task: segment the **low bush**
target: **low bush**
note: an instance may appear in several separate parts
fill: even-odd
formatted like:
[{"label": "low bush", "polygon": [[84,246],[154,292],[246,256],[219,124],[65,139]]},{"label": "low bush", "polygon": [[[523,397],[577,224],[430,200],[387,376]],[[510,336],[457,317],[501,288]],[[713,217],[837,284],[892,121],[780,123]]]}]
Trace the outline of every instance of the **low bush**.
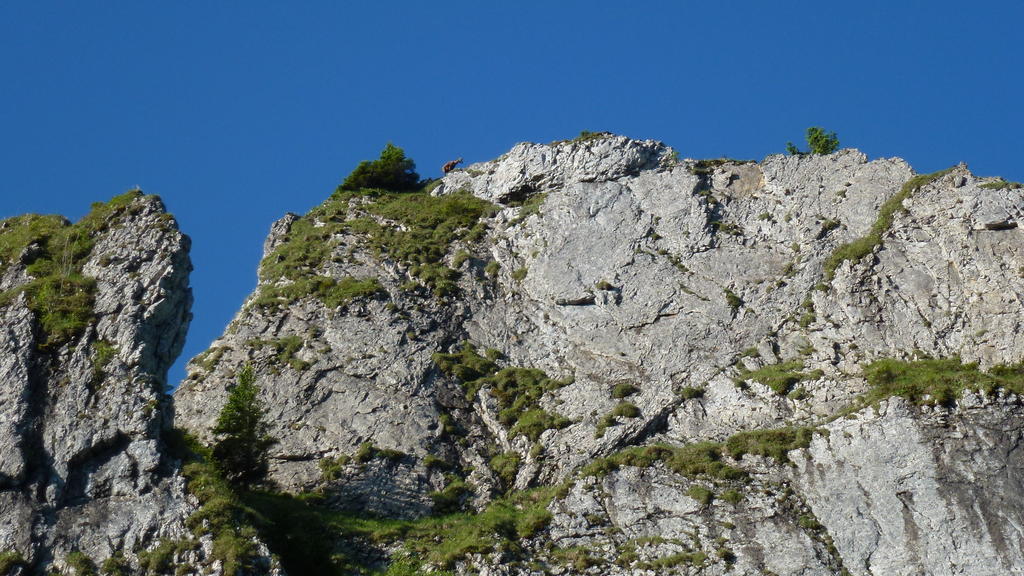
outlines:
[{"label": "low bush", "polygon": [[789,463],[788,452],[796,449],[808,447],[815,432],[815,428],[805,427],[788,427],[779,429],[744,431],[731,436],[725,443],[726,449],[733,458],[739,459],[746,454],[753,454],[770,457],[782,463]]},{"label": "low bush", "polygon": [[405,156],[404,150],[389,142],[382,151],[378,159],[374,161],[363,161],[356,168],[340,185],[339,189],[353,191],[363,189],[381,189],[395,191],[401,191],[414,190],[420,186],[420,177],[415,171],[415,163]]}]

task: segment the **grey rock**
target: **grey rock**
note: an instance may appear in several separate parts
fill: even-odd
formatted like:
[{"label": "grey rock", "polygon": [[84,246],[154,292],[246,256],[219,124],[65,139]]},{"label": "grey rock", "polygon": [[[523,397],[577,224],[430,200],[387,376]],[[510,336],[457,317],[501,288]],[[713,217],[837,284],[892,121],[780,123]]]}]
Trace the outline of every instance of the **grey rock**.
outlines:
[{"label": "grey rock", "polygon": [[[137,554],[156,547],[161,539],[180,539],[191,535],[184,522],[199,504],[187,492],[175,458],[168,454],[162,438],[173,422],[165,391],[167,370],[180,352],[191,315],[189,242],[156,197],[138,196],[112,217],[98,233],[82,272],[96,281],[93,320],[81,334],[57,348],[43,349],[43,331],[23,292],[0,309],[0,519],[0,552],[17,551],[30,565],[27,574],[66,569],[68,554],[78,550],[98,565],[118,551],[136,564]],[[4,288],[11,291],[32,278],[21,261],[9,263]],[[194,552],[178,559],[195,574],[218,574],[202,555]],[[106,364],[100,365],[95,346],[103,341],[112,353]]]},{"label": "grey rock", "polygon": [[[444,476],[422,464],[429,454],[473,468],[477,505],[484,505],[498,487],[486,464],[495,451],[520,454],[515,489],[570,480],[583,465],[631,445],[725,440],[738,431],[798,425],[821,426],[867,389],[860,368],[874,359],[958,356],[986,367],[1022,360],[1023,237],[1018,227],[1024,190],[990,190],[963,165],[928,183],[897,205],[892,223],[863,257],[839,262],[831,279],[823,271],[836,249],[870,235],[882,208],[916,174],[900,159],[873,159],[853,149],[822,156],[769,156],[759,163],[683,160],[661,143],[606,136],[584,141],[518,145],[501,158],[451,172],[432,193],[438,195],[466,191],[500,205],[483,242],[451,246],[447,263],[457,251],[468,250],[457,299],[441,300],[403,289],[411,274],[404,264],[373,254],[355,234],[339,234],[333,256],[316,272],[335,278],[376,276],[388,295],[332,309],[309,297],[277,310],[260,309],[251,299],[207,353],[193,360],[175,398],[179,423],[206,439],[240,366],[254,363],[279,443],[274,449],[271,476],[285,490],[325,489],[338,507],[413,516],[430,512],[430,492],[445,486]],[[710,560],[703,573],[795,574],[1010,573],[1022,564],[1016,507],[997,505],[1020,496],[1013,473],[1019,405],[985,397],[945,415],[889,402],[879,415],[833,421],[804,454],[794,451],[795,469],[748,455],[739,463],[754,476],[742,505],[704,510],[683,496],[694,482],[661,469],[623,469],[598,482],[578,483],[566,499],[553,503],[550,536],[562,546],[584,546],[611,563],[628,540],[666,533],[684,542],[695,531],[705,552],[728,521],[734,562]],[[541,434],[536,445],[502,426],[488,390],[471,399],[433,364],[432,353],[455,351],[463,339],[502,352],[501,366],[532,367],[572,383],[544,395],[540,406],[573,422]],[[346,464],[337,480],[323,478],[319,462],[355,452],[367,441],[408,455],[398,463]],[[785,360],[800,363],[807,375],[793,396],[782,395],[743,374]],[[620,402],[610,394],[618,383],[639,388],[628,400],[640,413],[597,431]],[[531,573],[482,556],[474,568],[489,574]],[[264,253],[284,242],[294,215],[275,223]],[[290,364],[269,344],[287,338],[302,339]],[[642,552],[654,559],[685,550],[662,542]],[[452,438],[440,423],[447,414],[461,425],[464,438]],[[605,564],[600,573],[652,573],[643,569]],[[992,498],[962,488],[976,481],[989,482]],[[766,495],[782,486],[797,490],[784,501]],[[580,518],[603,513],[607,523],[597,528]],[[541,541],[531,552],[545,559]]]}]

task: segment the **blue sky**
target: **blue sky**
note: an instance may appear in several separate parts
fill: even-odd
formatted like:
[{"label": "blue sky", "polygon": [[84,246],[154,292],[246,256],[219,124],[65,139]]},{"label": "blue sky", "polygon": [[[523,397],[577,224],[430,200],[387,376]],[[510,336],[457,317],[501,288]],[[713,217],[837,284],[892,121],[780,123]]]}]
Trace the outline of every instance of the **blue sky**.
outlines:
[{"label": "blue sky", "polygon": [[0,218],[30,212],[83,216],[91,201],[104,200],[135,186],[160,195],[193,240],[195,316],[183,357],[168,377],[172,384],[183,378],[182,362],[210,345],[254,286],[262,242],[271,222],[288,211],[303,213],[323,200],[360,160],[373,159],[388,140],[404,148],[424,176],[437,176],[441,163],[461,155],[469,162],[493,159],[520,141],[546,142],[600,130],[665,141],[686,157],[760,158],[783,150],[787,140],[801,144],[806,127],[817,124],[838,133],[843,146],[857,147],[872,157],[901,156],[923,173],[964,161],[977,173],[1024,181],[1021,28],[1024,2],[866,1],[851,3],[799,2],[616,2],[592,0],[552,2],[351,2],[4,2],[0,13]]}]

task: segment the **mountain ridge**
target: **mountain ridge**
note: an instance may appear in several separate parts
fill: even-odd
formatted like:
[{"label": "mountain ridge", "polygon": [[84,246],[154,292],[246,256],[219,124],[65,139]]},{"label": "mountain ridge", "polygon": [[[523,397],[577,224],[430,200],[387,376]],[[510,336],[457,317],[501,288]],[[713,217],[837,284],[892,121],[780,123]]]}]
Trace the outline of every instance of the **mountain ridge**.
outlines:
[{"label": "mountain ridge", "polygon": [[[685,159],[663,143],[598,133],[552,144],[520,143],[496,160],[468,165],[417,191],[339,190],[306,215],[288,214],[273,224],[264,245],[258,285],[219,339],[188,363],[188,376],[173,394],[173,423],[205,443],[241,367],[252,365],[277,443],[271,450],[269,479],[279,492],[232,492],[216,478],[202,447],[167,439],[171,410],[136,411],[146,444],[172,485],[160,529],[102,543],[92,527],[41,528],[35,537],[17,523],[0,524],[0,554],[13,549],[22,561],[0,566],[19,576],[50,568],[80,572],[81,551],[96,567],[121,553],[125,573],[349,574],[373,569],[389,574],[1015,574],[1024,559],[1016,528],[1024,515],[1019,499],[1024,347],[1020,302],[1024,294],[1024,241],[1017,226],[1024,200],[1020,185],[974,175],[963,165],[921,176],[899,158],[872,160],[850,148],[825,155],[769,156],[760,162]],[[113,203],[112,232],[96,229],[82,271],[101,286],[90,316],[56,350],[73,385],[116,391],[122,374],[160,383],[188,325],[187,240],[155,199],[133,194]],[[0,303],[6,326],[23,326],[6,347],[37,341],[42,308],[30,309],[27,293]],[[0,240],[3,290],[33,283],[33,242],[7,255]],[[134,450],[134,423],[116,418],[107,424],[115,436],[88,449],[118,463]],[[103,432],[103,425],[61,409],[38,421],[40,426]],[[76,481],[94,501],[106,497],[97,470]],[[125,507],[153,495],[146,486],[123,493]],[[175,314],[131,313],[138,298]],[[0,365],[6,391],[21,373],[8,362]],[[121,337],[149,320],[165,327],[141,330],[138,341]],[[131,288],[139,278],[174,278],[141,290]],[[25,432],[14,425],[3,445],[18,445]],[[0,483],[0,497],[19,499],[20,488]],[[149,396],[123,390],[130,406]],[[46,508],[30,502],[20,509],[31,516]],[[41,390],[61,390],[53,376]]]}]

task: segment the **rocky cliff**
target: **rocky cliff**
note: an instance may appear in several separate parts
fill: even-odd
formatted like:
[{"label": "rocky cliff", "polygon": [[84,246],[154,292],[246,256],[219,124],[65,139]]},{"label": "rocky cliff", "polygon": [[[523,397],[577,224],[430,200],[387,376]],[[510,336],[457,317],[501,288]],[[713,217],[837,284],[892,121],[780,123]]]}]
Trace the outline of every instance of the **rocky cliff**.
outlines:
[{"label": "rocky cliff", "polygon": [[[1023,379],[1020,302],[1024,281],[1024,240],[1018,227],[1024,192],[1019,184],[974,175],[963,165],[920,175],[900,159],[869,160],[855,149],[824,155],[771,156],[759,162],[684,159],[662,143],[592,134],[551,145],[520,144],[498,159],[455,171],[419,191],[339,190],[306,216],[288,215],[274,224],[264,247],[259,285],[221,337],[191,363],[174,399],[174,423],[206,442],[242,366],[252,365],[277,443],[271,450],[270,483],[279,490],[234,494],[204,465],[201,447],[170,453],[163,439],[171,412],[163,409],[162,376],[178,348],[188,311],[183,239],[155,200],[133,196],[117,200],[79,224],[45,221],[56,230],[86,230],[95,243],[78,247],[78,232],[37,234],[42,220],[6,221],[0,252],[5,323],[3,453],[0,545],[23,556],[13,569],[37,571],[126,554],[127,570],[259,573],[277,570],[256,537],[256,528],[292,576],[381,570],[389,574],[1011,574],[1024,572],[1021,440]],[[92,517],[101,530],[74,521]]]},{"label": "rocky cliff", "polygon": [[165,440],[172,419],[165,374],[181,350],[190,318],[189,242],[158,198],[133,191],[97,205],[75,225],[58,216],[29,215],[0,221],[0,441],[0,574],[95,574],[98,567],[106,574],[173,571],[182,566],[195,574],[218,574],[224,566],[213,550],[213,536],[208,522],[190,519],[203,503],[187,490],[179,456],[170,453]]},{"label": "rocky cliff", "polygon": [[324,507],[407,519],[468,508],[483,523],[505,505],[518,510],[511,535],[499,529],[462,547],[443,529],[429,545],[413,536],[377,538],[378,553],[393,563],[496,574],[1003,574],[1024,572],[1020,462],[1023,316],[1024,238],[1017,226],[1024,200],[1020,185],[973,175],[964,165],[922,176],[900,159],[869,160],[855,149],[826,155],[770,156],[761,162],[687,160],[659,142],[596,135],[550,145],[520,144],[500,158],[453,172],[420,194],[340,191],[306,216],[288,215],[274,225],[265,246],[259,287],[214,346],[189,364],[189,375],[176,394],[179,423],[205,439],[241,365],[255,366],[277,438],[270,477],[287,492],[322,492]]}]

